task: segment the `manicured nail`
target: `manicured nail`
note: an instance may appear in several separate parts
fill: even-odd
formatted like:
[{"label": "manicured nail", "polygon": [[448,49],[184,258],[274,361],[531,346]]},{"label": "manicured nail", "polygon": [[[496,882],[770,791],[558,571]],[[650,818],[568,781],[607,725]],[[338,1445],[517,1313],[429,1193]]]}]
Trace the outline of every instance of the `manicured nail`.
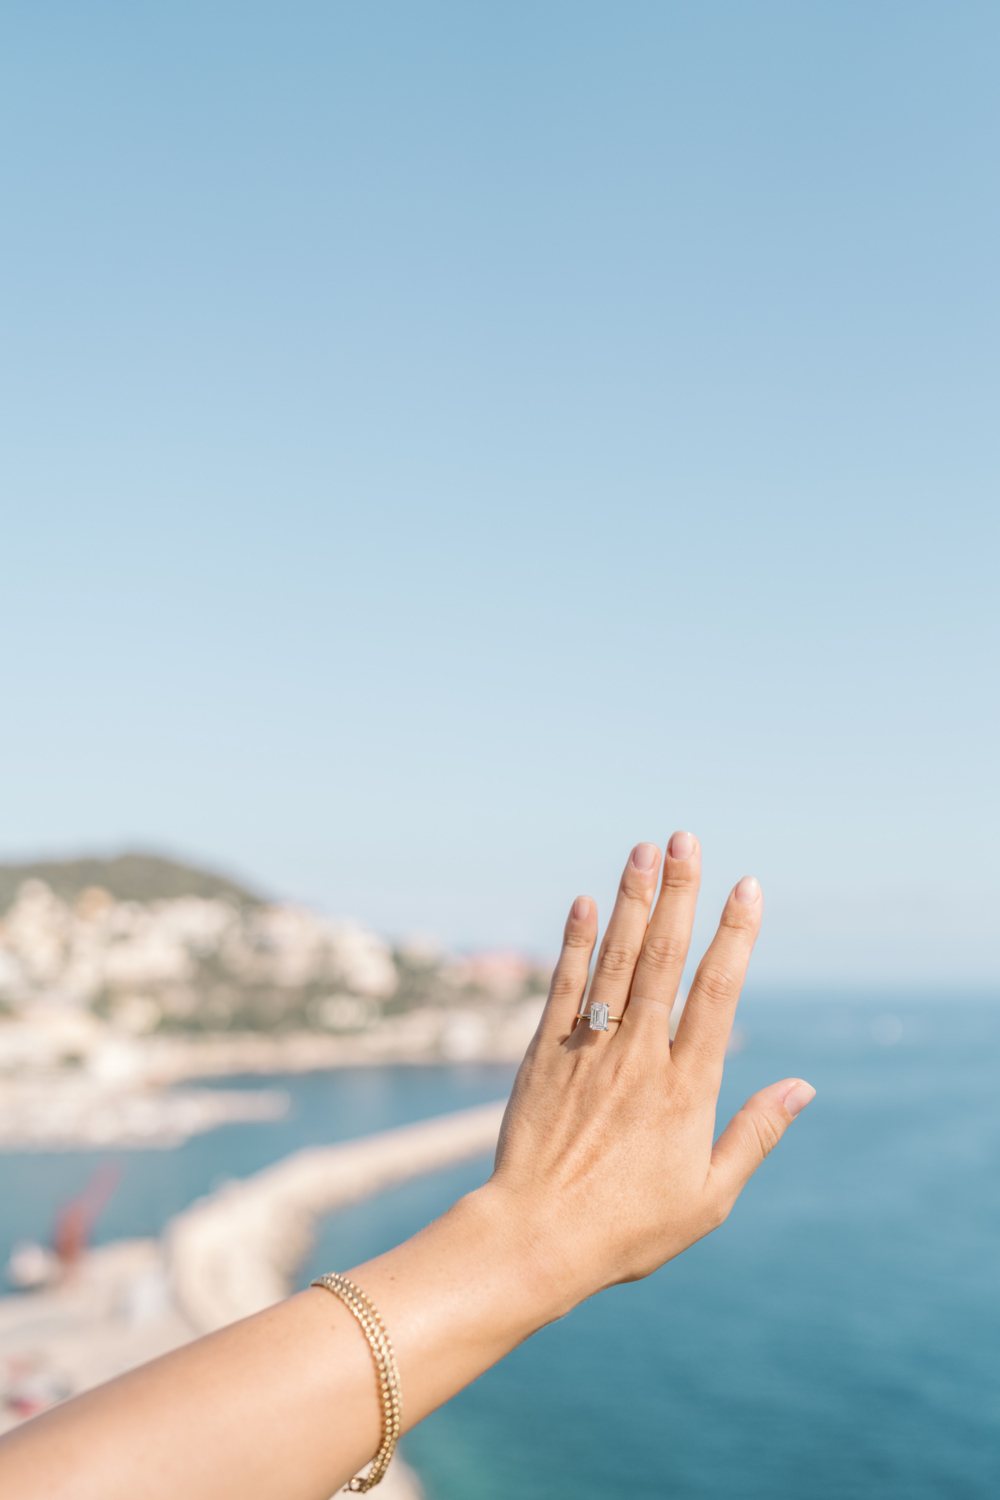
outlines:
[{"label": "manicured nail", "polygon": [[783,1101],[784,1107],[793,1118],[799,1114],[811,1101],[815,1097],[816,1091],[811,1085],[803,1081],[799,1081],[791,1088]]},{"label": "manicured nail", "polygon": [[656,845],[648,843],[640,843],[634,849],[632,855],[632,862],[636,869],[645,873],[653,869],[659,856],[659,851]]},{"label": "manicured nail", "polygon": [[585,896],[579,896],[574,902],[572,907],[571,916],[576,920],[580,921],[584,920],[589,916],[590,910],[590,899]]},{"label": "manicured nail", "polygon": [[758,881],[753,877],[743,877],[736,886],[733,893],[736,900],[744,904],[753,904],[760,896],[760,887]]},{"label": "manicured nail", "polygon": [[689,831],[677,831],[672,836],[668,845],[668,851],[671,857],[676,860],[686,860],[694,852],[695,844],[695,837]]}]

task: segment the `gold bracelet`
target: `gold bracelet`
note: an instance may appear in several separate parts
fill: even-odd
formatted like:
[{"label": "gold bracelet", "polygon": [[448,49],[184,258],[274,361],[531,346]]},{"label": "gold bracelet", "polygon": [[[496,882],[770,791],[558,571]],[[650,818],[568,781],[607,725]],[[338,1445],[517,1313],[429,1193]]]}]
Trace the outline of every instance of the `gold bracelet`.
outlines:
[{"label": "gold bracelet", "polygon": [[312,1286],[325,1288],[345,1303],[361,1325],[374,1356],[383,1416],[382,1441],[366,1477],[354,1477],[344,1489],[353,1492],[365,1492],[377,1485],[384,1476],[398,1440],[401,1424],[401,1402],[399,1377],[392,1345],[379,1315],[365,1294],[355,1284],[339,1273],[329,1273],[311,1282]]}]

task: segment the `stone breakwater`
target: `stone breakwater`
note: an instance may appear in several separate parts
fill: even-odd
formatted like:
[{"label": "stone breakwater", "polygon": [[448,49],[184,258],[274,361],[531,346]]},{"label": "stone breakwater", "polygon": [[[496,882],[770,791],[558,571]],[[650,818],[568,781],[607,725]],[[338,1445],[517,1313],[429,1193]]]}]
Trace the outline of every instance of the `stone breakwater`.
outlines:
[{"label": "stone breakwater", "polygon": [[292,1277],[310,1251],[317,1219],[419,1176],[442,1169],[491,1150],[495,1145],[505,1105],[501,1102],[459,1112],[338,1145],[304,1149],[245,1180],[229,1184],[175,1218],[168,1229],[167,1246],[173,1294],[178,1306],[198,1330],[205,1333],[272,1304],[287,1294]]},{"label": "stone breakwater", "polygon": [[[0,1431],[65,1398],[281,1299],[291,1290],[296,1271],[310,1251],[318,1219],[412,1179],[481,1155],[494,1147],[505,1105],[502,1101],[333,1146],[306,1148],[243,1181],[230,1183],[173,1219],[160,1240],[123,1241],[91,1251],[67,1279],[44,1291],[0,1299]],[[397,1459],[379,1489],[380,1500],[418,1500],[421,1490],[415,1475]]]}]

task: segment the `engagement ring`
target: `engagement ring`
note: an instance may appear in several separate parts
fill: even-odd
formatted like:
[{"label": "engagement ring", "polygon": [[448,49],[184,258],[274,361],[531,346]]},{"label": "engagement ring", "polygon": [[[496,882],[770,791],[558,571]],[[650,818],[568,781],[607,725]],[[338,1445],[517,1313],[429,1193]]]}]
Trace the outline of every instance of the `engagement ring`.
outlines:
[{"label": "engagement ring", "polygon": [[591,1002],[588,1010],[577,1014],[574,1019],[574,1029],[577,1022],[587,1019],[592,1030],[606,1031],[610,1022],[620,1023],[623,1018],[609,1015],[609,1005],[599,1002]]}]

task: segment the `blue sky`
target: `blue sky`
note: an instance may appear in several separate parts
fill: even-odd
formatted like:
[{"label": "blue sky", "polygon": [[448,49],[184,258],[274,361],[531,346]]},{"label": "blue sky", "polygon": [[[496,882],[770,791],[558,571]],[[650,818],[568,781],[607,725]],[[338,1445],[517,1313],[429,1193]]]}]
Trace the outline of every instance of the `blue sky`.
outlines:
[{"label": "blue sky", "polygon": [[204,859],[389,932],[433,931],[454,944],[553,947],[570,899],[584,889],[606,906],[630,844],[692,826],[706,847],[705,928],[735,878],[757,873],[768,901],[755,978],[778,985],[998,984],[997,569],[1000,110],[995,85],[1000,16],[992,4],[850,3],[227,3],[181,0],[171,6],[51,3],[8,8],[0,20],[3,234],[2,371],[4,754],[0,853],[11,856],[143,845]]}]

